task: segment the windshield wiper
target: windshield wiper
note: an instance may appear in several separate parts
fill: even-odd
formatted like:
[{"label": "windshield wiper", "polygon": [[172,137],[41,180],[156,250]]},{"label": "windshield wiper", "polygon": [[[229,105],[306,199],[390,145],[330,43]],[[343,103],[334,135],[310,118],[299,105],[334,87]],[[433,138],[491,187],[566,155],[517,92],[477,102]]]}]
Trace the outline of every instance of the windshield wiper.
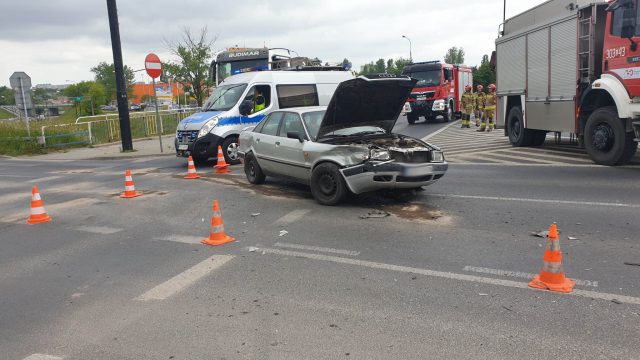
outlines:
[{"label": "windshield wiper", "polygon": [[365,135],[382,134],[386,134],[386,131],[382,130],[377,130],[375,131],[363,131],[355,133],[348,135],[349,136],[356,136]]}]

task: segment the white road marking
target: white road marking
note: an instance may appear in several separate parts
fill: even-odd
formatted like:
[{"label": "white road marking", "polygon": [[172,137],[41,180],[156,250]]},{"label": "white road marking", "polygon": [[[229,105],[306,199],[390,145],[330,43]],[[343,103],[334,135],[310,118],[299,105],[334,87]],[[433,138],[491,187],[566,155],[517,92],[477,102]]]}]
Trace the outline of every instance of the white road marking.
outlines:
[{"label": "white road marking", "polygon": [[[88,205],[92,205],[101,201],[93,198],[80,198],[64,202],[52,204],[46,204],[46,196],[43,201],[45,202],[44,207],[48,214],[52,216],[55,222],[55,215],[53,212],[68,208],[76,208],[82,206]],[[20,222],[24,221],[28,218],[29,214],[29,209],[27,208],[24,212],[18,213],[1,218],[0,217],[0,221],[5,222]]]},{"label": "white road marking", "polygon": [[103,226],[80,226],[75,228],[76,230],[86,232],[98,234],[113,234],[121,231],[125,229]]},{"label": "white road marking", "polygon": [[468,199],[489,200],[506,201],[523,202],[542,203],[555,204],[572,205],[591,206],[618,207],[630,208],[640,208],[640,204],[611,203],[601,202],[576,201],[566,200],[537,199],[525,198],[494,197],[490,196],[461,195],[459,194],[441,194],[433,193],[428,195],[430,196],[446,198],[459,198]]},{"label": "white road marking", "polygon": [[448,125],[426,136],[421,139],[424,141],[425,141],[445,131],[451,127],[460,124],[460,120],[456,121],[455,121]]},{"label": "white road marking", "polygon": [[204,236],[200,236],[200,237],[185,235],[184,235],[173,234],[162,237],[154,238],[154,240],[168,241],[175,242],[191,244],[200,244],[200,241],[204,239],[206,237]]},{"label": "white road marking", "polygon": [[20,175],[4,174],[0,174],[0,177],[4,177],[17,178],[29,178],[32,176],[24,175]]},{"label": "white road marking", "polygon": [[[315,254],[285,250],[265,248],[259,248],[261,252],[278,255],[296,257],[364,267],[412,274],[416,274],[440,278],[478,283],[530,290],[535,291],[544,291],[530,288],[528,283],[463,274],[448,272],[381,263],[355,259],[338,257],[320,254]],[[622,303],[640,305],[640,298],[629,296],[576,289],[571,293],[567,294],[548,292],[552,294],[577,296],[610,301],[614,299]]]},{"label": "white road marking", "polygon": [[[487,162],[450,162],[450,165],[461,166],[502,166],[507,165],[511,166],[528,167],[569,167],[592,168],[603,168],[603,165],[591,164],[570,164],[566,163],[552,164],[527,164],[511,162],[492,163],[499,160],[491,158],[492,159],[487,159]],[[623,168],[632,169],[636,169],[640,168],[640,165],[628,165],[624,166],[616,166],[617,169]],[[459,155],[452,156],[451,159],[462,157],[481,158],[477,156],[473,156],[473,154],[465,155],[467,154],[457,154]],[[450,158],[446,156],[445,152],[445,156],[448,162]]]},{"label": "white road marking", "polygon": [[279,242],[273,245],[277,247],[296,249],[303,250],[331,253],[344,255],[351,256],[357,256],[361,253],[358,251],[354,251],[346,250],[331,248],[311,246],[297,244],[287,243],[283,243]]},{"label": "white road marking", "polygon": [[[538,274],[504,270],[487,268],[471,266],[465,266],[462,271],[467,271],[479,273],[490,274],[502,276],[531,279]],[[577,285],[583,286],[598,287],[598,281],[582,280],[570,278],[575,281]]]},{"label": "white road marking", "polygon": [[276,225],[280,225],[289,224],[299,220],[312,210],[309,209],[299,209],[292,211],[278,219],[275,223]]},{"label": "white road marking", "polygon": [[47,177],[39,178],[36,179],[28,180],[27,183],[40,183],[52,180],[54,180],[62,178],[62,176],[51,176]]},{"label": "white road marking", "polygon": [[63,357],[56,356],[43,354],[33,354],[23,359],[24,360],[63,360]]},{"label": "white road marking", "polygon": [[548,154],[544,154],[536,152],[531,152],[521,151],[521,149],[516,150],[499,150],[491,151],[490,154],[494,154],[498,156],[517,157],[513,154],[524,156],[522,157],[518,156],[517,158],[531,161],[551,161],[554,163],[560,163],[563,161],[575,162],[591,164],[594,162],[591,160],[578,157],[565,156]]},{"label": "white road marking", "polygon": [[234,258],[232,255],[215,255],[201,262],[161,284],[153,288],[132,300],[138,301],[163,300],[179,292],[188,287],[205,276]]}]

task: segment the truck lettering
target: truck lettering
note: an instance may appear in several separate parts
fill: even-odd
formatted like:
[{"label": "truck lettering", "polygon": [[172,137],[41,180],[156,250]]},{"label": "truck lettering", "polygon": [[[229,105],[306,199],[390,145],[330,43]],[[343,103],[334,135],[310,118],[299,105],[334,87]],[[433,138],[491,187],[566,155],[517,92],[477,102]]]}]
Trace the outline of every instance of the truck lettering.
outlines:
[{"label": "truck lettering", "polygon": [[623,46],[621,47],[609,49],[606,49],[606,58],[608,59],[612,59],[626,56],[626,47]]}]

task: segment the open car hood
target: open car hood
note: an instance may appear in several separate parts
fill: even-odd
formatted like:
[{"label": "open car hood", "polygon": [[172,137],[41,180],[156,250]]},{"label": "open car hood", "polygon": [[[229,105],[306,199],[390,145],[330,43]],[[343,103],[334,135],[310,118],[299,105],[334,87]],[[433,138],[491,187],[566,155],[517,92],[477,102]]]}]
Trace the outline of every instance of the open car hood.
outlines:
[{"label": "open car hood", "polygon": [[321,123],[317,138],[320,139],[324,136],[338,130],[358,126],[375,126],[383,129],[390,134],[407,100],[417,80],[404,76],[397,77],[386,74],[377,75],[361,76],[355,79],[347,80],[339,84],[330,101]]}]

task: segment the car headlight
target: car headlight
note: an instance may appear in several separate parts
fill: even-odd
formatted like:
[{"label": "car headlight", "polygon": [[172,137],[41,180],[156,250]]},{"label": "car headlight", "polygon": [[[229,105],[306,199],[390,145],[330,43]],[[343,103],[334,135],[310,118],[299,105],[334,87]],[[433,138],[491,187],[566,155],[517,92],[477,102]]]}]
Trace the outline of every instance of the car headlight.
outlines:
[{"label": "car headlight", "polygon": [[437,111],[441,111],[445,109],[445,100],[441,99],[439,100],[435,100],[432,107],[432,110]]},{"label": "car headlight", "polygon": [[443,162],[445,161],[443,152],[441,151],[432,151],[432,162]]},{"label": "car headlight", "polygon": [[372,160],[379,160],[383,161],[388,160],[390,159],[390,155],[389,151],[382,149],[371,149],[369,153],[369,159]]},{"label": "car headlight", "polygon": [[213,118],[206,122],[202,128],[200,130],[198,134],[198,138],[204,136],[210,132],[218,123],[218,117],[213,117]]}]

